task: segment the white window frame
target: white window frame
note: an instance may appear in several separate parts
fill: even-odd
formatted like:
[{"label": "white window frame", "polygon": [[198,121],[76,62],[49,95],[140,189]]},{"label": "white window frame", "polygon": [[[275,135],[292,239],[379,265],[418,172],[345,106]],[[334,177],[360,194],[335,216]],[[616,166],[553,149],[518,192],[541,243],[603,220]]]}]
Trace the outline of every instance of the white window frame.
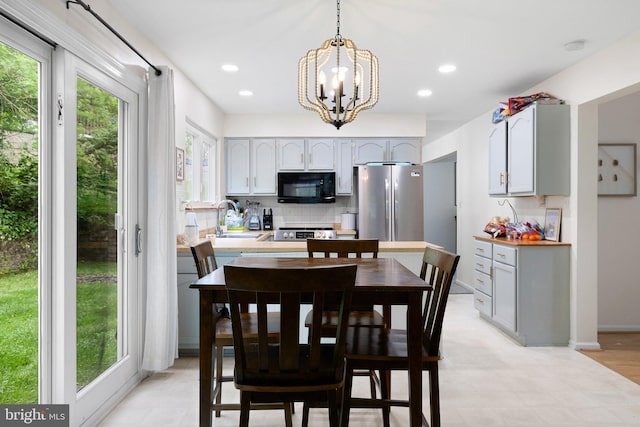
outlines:
[{"label": "white window frame", "polygon": [[[191,135],[193,143],[192,152],[191,180],[192,184],[191,195],[186,197],[191,201],[208,202],[212,202],[216,200],[217,179],[218,173],[216,168],[218,164],[218,139],[214,136],[192,121],[187,117],[185,131],[185,149],[187,133]],[[202,195],[203,177],[203,173],[202,166],[199,160],[203,152],[203,148],[205,145],[209,146],[209,166],[208,189],[207,194]],[[185,170],[185,180],[189,179],[186,174],[190,171]],[[185,151],[185,164],[187,155]]]}]

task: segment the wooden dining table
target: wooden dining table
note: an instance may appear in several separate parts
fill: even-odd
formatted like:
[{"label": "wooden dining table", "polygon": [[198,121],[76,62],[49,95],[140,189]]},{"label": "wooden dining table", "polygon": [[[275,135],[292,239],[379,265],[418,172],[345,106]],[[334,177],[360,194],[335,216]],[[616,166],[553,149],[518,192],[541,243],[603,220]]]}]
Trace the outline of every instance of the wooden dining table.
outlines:
[{"label": "wooden dining table", "polygon": [[[270,268],[308,268],[336,264],[358,264],[353,300],[353,304],[385,304],[406,306],[407,338],[412,345],[408,348],[409,364],[409,395],[410,427],[422,426],[422,365],[421,361],[422,311],[422,295],[430,286],[417,275],[393,258],[296,258],[274,257],[237,257],[229,265]],[[221,267],[191,284],[189,288],[198,289],[200,297],[199,365],[200,375],[199,424],[202,427],[212,427],[212,347],[214,335],[214,303],[227,303],[227,295],[225,285],[224,269]]]}]

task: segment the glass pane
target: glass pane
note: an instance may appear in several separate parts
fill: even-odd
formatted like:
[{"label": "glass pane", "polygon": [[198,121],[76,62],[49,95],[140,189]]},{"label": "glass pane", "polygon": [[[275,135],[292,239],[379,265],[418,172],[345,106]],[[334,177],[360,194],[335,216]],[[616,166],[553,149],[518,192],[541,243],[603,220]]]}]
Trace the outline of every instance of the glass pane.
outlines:
[{"label": "glass pane", "polygon": [[186,133],[185,148],[185,170],[184,181],[186,197],[186,200],[195,200],[194,195],[195,193],[193,187],[193,158],[194,140],[194,136],[188,132]]},{"label": "glass pane", "polygon": [[78,77],[77,82],[77,270],[76,298],[77,320],[77,390],[81,389],[95,379],[117,361],[122,354],[118,347],[118,235],[114,227],[114,219],[118,209],[118,146],[119,102],[118,98]]},{"label": "glass pane", "polygon": [[210,157],[211,147],[208,143],[203,143],[202,146],[201,156],[200,185],[201,186],[200,199],[202,201],[207,201],[211,200],[210,193]]},{"label": "glass pane", "polygon": [[1,367],[0,384],[0,402],[4,404],[38,403],[38,166],[38,136],[39,62],[0,42],[0,326],[0,363]]}]

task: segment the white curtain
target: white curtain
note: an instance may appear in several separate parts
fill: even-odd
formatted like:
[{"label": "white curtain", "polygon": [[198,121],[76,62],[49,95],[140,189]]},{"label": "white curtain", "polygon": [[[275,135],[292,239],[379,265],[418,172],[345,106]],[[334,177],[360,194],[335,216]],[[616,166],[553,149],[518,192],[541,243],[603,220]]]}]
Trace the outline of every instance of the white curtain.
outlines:
[{"label": "white curtain", "polygon": [[148,142],[147,146],[148,174],[147,229],[144,233],[147,258],[147,291],[145,337],[142,368],[151,371],[163,370],[173,365],[178,352],[178,330],[176,270],[175,193],[175,133],[174,124],[175,118],[173,72],[168,67],[160,67],[162,74],[156,77],[154,70],[150,70],[148,110]]}]

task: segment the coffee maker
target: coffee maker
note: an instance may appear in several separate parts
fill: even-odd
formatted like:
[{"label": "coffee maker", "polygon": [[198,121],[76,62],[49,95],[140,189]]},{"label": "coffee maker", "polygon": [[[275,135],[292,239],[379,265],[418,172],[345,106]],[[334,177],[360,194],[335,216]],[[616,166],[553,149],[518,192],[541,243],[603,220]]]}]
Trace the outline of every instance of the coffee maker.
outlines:
[{"label": "coffee maker", "polygon": [[266,230],[273,230],[273,213],[271,208],[270,208],[267,214],[267,209],[263,209],[263,229]]}]

